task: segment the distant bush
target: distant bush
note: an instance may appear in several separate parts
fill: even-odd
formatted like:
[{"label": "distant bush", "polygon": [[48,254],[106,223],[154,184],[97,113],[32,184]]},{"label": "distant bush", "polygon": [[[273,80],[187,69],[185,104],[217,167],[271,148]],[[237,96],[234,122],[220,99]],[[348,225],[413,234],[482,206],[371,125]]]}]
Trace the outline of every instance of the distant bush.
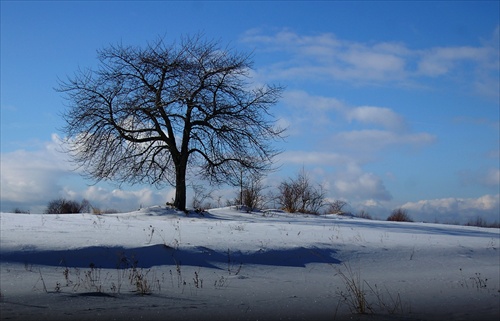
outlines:
[{"label": "distant bush", "polygon": [[239,204],[245,206],[252,211],[261,208],[265,202],[264,197],[262,193],[264,187],[261,182],[260,178],[256,178],[247,182],[246,181],[240,192],[240,197],[238,198]]},{"label": "distant bush", "polygon": [[345,213],[343,209],[348,203],[346,201],[340,200],[336,200],[332,202],[331,201],[328,205],[328,210],[327,208],[326,213],[331,214],[340,214],[338,215],[345,214]]},{"label": "distant bush", "polygon": [[119,213],[119,211],[115,209],[107,209],[101,210],[100,208],[92,207],[92,213],[97,215],[106,214],[112,214]]},{"label": "distant bush", "polygon": [[367,212],[363,210],[362,210],[357,214],[355,215],[356,217],[372,220],[372,219],[371,215]]},{"label": "distant bush", "polygon": [[22,214],[30,214],[30,211],[23,210],[19,208],[15,208],[13,211],[13,213]]},{"label": "distant bush", "polygon": [[465,225],[468,226],[484,227],[491,228],[500,228],[500,224],[498,222],[490,223],[489,223],[481,217],[480,218],[479,216],[474,219],[469,220]]},{"label": "distant bush", "polygon": [[89,202],[85,199],[80,203],[76,201],[71,200],[67,200],[63,198],[53,200],[48,203],[47,208],[45,212],[47,214],[68,214],[77,213],[90,212],[91,207]]},{"label": "distant bush", "polygon": [[387,219],[387,221],[392,221],[409,222],[413,222],[413,221],[405,209],[399,208],[394,210],[393,210],[391,214]]},{"label": "distant bush", "polygon": [[202,210],[208,208],[209,208],[208,205],[213,198],[212,196],[213,190],[204,185],[192,184],[193,195],[192,198],[192,207],[197,210]]}]

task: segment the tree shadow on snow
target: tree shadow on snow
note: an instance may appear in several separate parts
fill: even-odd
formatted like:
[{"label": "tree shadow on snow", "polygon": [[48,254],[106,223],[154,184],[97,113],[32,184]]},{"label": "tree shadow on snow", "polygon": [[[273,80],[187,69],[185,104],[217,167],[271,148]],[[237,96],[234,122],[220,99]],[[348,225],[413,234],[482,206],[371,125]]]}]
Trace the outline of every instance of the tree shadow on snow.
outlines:
[{"label": "tree shadow on snow", "polygon": [[147,268],[164,265],[179,265],[223,269],[227,269],[228,265],[246,264],[298,267],[304,267],[310,263],[321,263],[338,264],[342,262],[335,258],[336,250],[329,248],[314,248],[296,247],[298,248],[260,250],[252,252],[233,251],[229,249],[225,251],[218,251],[205,247],[179,248],[173,248],[160,244],[134,248],[96,246],[77,249],[65,250],[30,251],[6,252],[0,253],[0,262],[15,262],[27,265],[39,265],[86,268],[91,267],[108,269],[113,268],[123,269],[135,267],[140,268]]}]

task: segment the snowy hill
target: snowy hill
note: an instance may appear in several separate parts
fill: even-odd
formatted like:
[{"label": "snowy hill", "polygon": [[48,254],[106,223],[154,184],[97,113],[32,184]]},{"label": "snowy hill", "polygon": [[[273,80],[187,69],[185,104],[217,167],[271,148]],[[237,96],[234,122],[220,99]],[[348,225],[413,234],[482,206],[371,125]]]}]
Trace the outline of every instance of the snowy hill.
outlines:
[{"label": "snowy hill", "polygon": [[188,215],[165,207],[152,207],[129,213],[99,215],[87,214],[23,214],[1,213],[0,256],[1,320],[324,320],[402,320],[497,320],[500,315],[500,235],[498,229],[419,223],[405,223],[367,220],[336,215],[318,216],[284,213],[277,211],[245,213],[228,207]]}]

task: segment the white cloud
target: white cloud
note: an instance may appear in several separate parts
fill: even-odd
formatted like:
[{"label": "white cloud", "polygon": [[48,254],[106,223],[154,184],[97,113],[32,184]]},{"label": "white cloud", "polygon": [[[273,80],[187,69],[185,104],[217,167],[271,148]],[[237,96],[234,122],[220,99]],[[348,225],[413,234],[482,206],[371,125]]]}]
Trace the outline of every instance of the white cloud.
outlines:
[{"label": "white cloud", "polygon": [[40,202],[57,196],[57,192],[61,187],[59,184],[60,180],[75,175],[71,170],[66,155],[60,152],[60,138],[56,135],[52,135],[52,140],[41,144],[37,150],[30,151],[26,150],[19,150],[2,154],[1,175],[1,187],[2,191],[1,195],[2,203],[7,202],[19,203],[22,202]]},{"label": "white cloud", "polygon": [[[302,91],[290,91],[285,94],[284,101],[287,113],[284,117],[289,129],[287,134],[301,136],[306,132],[323,133],[317,137],[331,137],[322,146],[328,150],[328,146],[343,147],[350,149],[362,150],[367,153],[380,150],[384,148],[398,146],[407,146],[416,147],[428,145],[436,141],[436,136],[425,132],[417,133],[410,132],[405,119],[388,107],[366,106],[351,107],[334,97],[314,96]],[[362,125],[380,127],[384,129],[366,129],[347,131],[331,134],[341,121],[348,123],[357,122]]]},{"label": "white cloud", "polygon": [[[364,171],[362,166],[379,158],[381,150],[407,148],[411,150],[431,144],[437,140],[435,136],[425,132],[415,133],[411,132],[404,118],[390,108],[373,106],[361,106],[351,107],[337,99],[330,97],[314,96],[302,91],[291,91],[285,95],[285,103],[289,128],[289,141],[294,144],[294,148],[299,148],[298,141],[307,145],[302,145],[304,150],[286,151],[275,160],[279,163],[295,166],[303,166],[310,170],[321,171],[321,175],[315,175],[316,180],[323,183],[330,196],[334,198],[343,198],[358,202],[369,199],[376,201],[390,201],[392,196],[385,186],[382,178],[373,173]],[[355,121],[355,127],[368,127],[367,129],[343,131],[335,133],[337,128],[345,128]],[[307,140],[314,133],[318,139],[312,141]]]},{"label": "white cloud", "polygon": [[446,198],[427,200],[421,200],[417,202],[409,202],[402,205],[402,207],[408,210],[410,215],[416,220],[431,221],[436,221],[443,223],[453,223],[457,222],[462,224],[474,219],[480,217],[491,223],[499,220],[500,206],[500,194],[495,195],[486,195],[476,198]]},{"label": "white cloud", "polygon": [[490,97],[498,101],[500,94],[499,90],[500,86],[500,77],[498,76],[500,71],[500,45],[499,41],[500,37],[500,25],[498,25],[490,38],[482,42],[483,44],[483,48],[487,48],[487,55],[480,63],[480,67],[476,72],[477,76],[474,78],[473,87],[477,93],[487,97]]},{"label": "white cloud", "polygon": [[362,211],[366,212],[365,213],[370,215],[373,219],[377,219],[384,220],[388,217],[392,210],[389,203],[384,200],[368,199],[358,201],[350,202],[349,201],[350,209],[354,215]]},{"label": "white cloud", "polygon": [[428,145],[436,141],[436,136],[426,133],[400,133],[386,130],[368,129],[364,130],[356,130],[343,132],[333,135],[332,140],[332,145],[337,146],[342,146],[347,149],[363,151],[365,153],[375,152],[380,151],[389,147],[402,146],[409,146],[413,148]]},{"label": "white cloud", "polygon": [[[85,182],[72,167],[67,154],[61,152],[61,139],[54,133],[50,141],[39,144],[35,150],[19,150],[1,154],[1,211],[11,211],[17,207],[23,210],[30,210],[34,213],[43,211],[49,201],[60,197],[80,201],[85,198],[94,206],[102,209],[133,210],[141,206],[159,205],[164,204],[174,196],[171,191],[155,191],[149,188],[142,188],[134,190],[107,189],[103,187],[93,186],[85,188]],[[73,186],[84,186],[80,189]]]},{"label": "white cloud", "polygon": [[[364,171],[361,165],[361,160],[348,155],[330,152],[287,151],[281,154],[277,160],[278,163],[296,168],[303,167],[310,174],[313,181],[321,184],[327,192],[329,198],[336,199],[345,199],[358,202],[363,200],[370,199],[378,201],[387,201],[392,199],[392,196],[385,186],[382,179],[373,173]],[[293,172],[288,172],[289,177],[293,177],[297,173]],[[284,170],[280,172],[283,174]]]},{"label": "white cloud", "polygon": [[76,198],[84,198],[90,200],[92,205],[102,210],[109,209],[115,209],[121,211],[129,211],[144,207],[156,205],[163,205],[174,197],[175,194],[173,190],[163,191],[156,191],[150,188],[142,188],[137,190],[107,189],[102,187],[92,186],[85,190],[77,193],[81,196]]},{"label": "white cloud", "polygon": [[308,151],[286,151],[277,156],[276,161],[280,163],[287,163],[299,165],[328,165],[333,166],[344,165],[354,161],[354,160],[346,155],[335,153],[326,152]]},{"label": "white cloud", "polygon": [[335,73],[331,73],[333,77],[337,74],[342,76],[340,77],[364,80],[368,79],[373,80],[392,80],[404,78],[405,61],[394,52],[386,52],[379,49],[381,47],[372,47],[361,45],[347,47],[343,53],[339,55],[339,63],[345,66],[342,68],[338,68]]},{"label": "white cloud", "polygon": [[305,129],[297,126],[303,125],[310,129],[315,130],[320,126],[323,127],[330,126],[334,117],[335,113],[343,111],[346,107],[340,100],[331,97],[317,96],[312,96],[303,91],[296,90],[294,91],[285,91],[282,103],[283,102],[286,107],[286,114],[282,116],[289,125],[287,134],[300,134]]},{"label": "white cloud", "polygon": [[286,91],[284,94],[283,101],[289,106],[295,109],[303,111],[306,113],[315,112],[322,112],[341,111],[345,109],[345,105],[341,101],[337,99],[332,97],[318,96],[313,96],[304,91],[296,90],[291,91]]},{"label": "white cloud", "polygon": [[500,184],[500,169],[498,168],[490,168],[484,180],[484,184],[485,184],[488,186],[492,186],[498,188]]},{"label": "white cloud", "polygon": [[310,54],[317,56],[328,56],[332,53],[332,49],[342,46],[342,42],[337,39],[333,33],[324,33],[313,36],[302,36],[286,29],[277,32],[273,35],[267,35],[263,34],[261,29],[256,28],[247,31],[241,39],[242,42],[249,43],[261,43],[271,45],[265,49],[268,50],[279,50],[284,48],[296,50],[303,50]]},{"label": "white cloud", "polygon": [[478,94],[498,99],[498,80],[499,65],[498,26],[493,33],[491,40],[485,41],[479,46],[461,46],[435,47],[420,49],[410,49],[405,44],[394,42],[364,43],[338,39],[334,34],[328,33],[310,36],[297,34],[287,30],[267,35],[258,30],[252,30],[243,37],[241,41],[255,45],[262,51],[286,53],[289,57],[259,71],[268,79],[310,79],[323,82],[332,80],[351,82],[356,84],[395,85],[403,86],[423,84],[429,77],[434,78],[441,77],[447,84],[450,80],[464,84],[463,88],[473,89]]},{"label": "white cloud", "polygon": [[500,168],[482,168],[477,170],[464,170],[459,173],[460,178],[463,184],[468,185],[477,185],[497,189],[500,187]]},{"label": "white cloud", "polygon": [[372,124],[379,125],[392,130],[399,131],[403,130],[406,126],[405,122],[402,116],[399,115],[390,109],[389,108],[369,106],[362,106],[353,108],[348,111],[346,116],[349,121],[353,121],[353,120],[368,124]]},{"label": "white cloud", "polygon": [[[363,151],[367,158],[371,158],[370,154],[388,148],[405,146],[413,148],[425,146],[436,142],[436,136],[426,132],[412,133],[404,117],[387,107],[369,106],[350,106],[338,99],[331,97],[315,96],[303,91],[291,91],[285,93],[284,102],[286,109],[282,121],[287,123],[287,135],[303,137],[307,133],[306,137],[312,133],[319,137],[315,143],[328,152],[330,148],[341,148],[352,151]],[[346,128],[343,126],[357,121],[358,125],[369,127],[365,129],[335,132],[335,128]],[[380,127],[380,129],[372,127]]]},{"label": "white cloud", "polygon": [[361,166],[354,161],[346,163],[342,163],[336,158],[337,164],[331,163],[329,167],[314,167],[314,165],[319,165],[319,161],[302,164],[311,177],[312,181],[321,184],[325,190],[326,194],[329,199],[342,199],[351,202],[360,202],[368,200],[372,200],[376,202],[386,202],[393,198],[391,194],[387,189],[382,179],[374,173],[364,171]]},{"label": "white cloud", "polygon": [[488,48],[472,47],[441,47],[439,48],[432,48],[422,53],[418,66],[418,73],[424,75],[434,77],[449,73],[452,69],[457,68],[457,64],[468,61],[473,62],[480,63],[488,59]]},{"label": "white cloud", "polygon": [[380,43],[373,45],[351,42],[337,39],[333,34],[329,33],[312,36],[304,36],[288,31],[281,31],[272,36],[259,34],[258,30],[254,30],[243,37],[242,42],[263,44],[269,46],[261,50],[270,51],[284,51],[289,52],[291,56],[286,63],[280,61],[265,72],[268,77],[275,78],[291,78],[295,77],[308,78],[326,77],[331,79],[364,81],[391,79],[391,80],[403,78],[405,62],[401,55],[409,51],[403,45],[396,43]]},{"label": "white cloud", "polygon": [[381,178],[374,174],[369,172],[364,172],[360,167],[355,164],[349,164],[349,165],[337,171],[333,176],[329,178],[330,182],[329,188],[330,190],[330,194],[335,196],[335,198],[342,198],[354,201],[367,200],[388,201],[392,199],[392,196],[385,186]]}]

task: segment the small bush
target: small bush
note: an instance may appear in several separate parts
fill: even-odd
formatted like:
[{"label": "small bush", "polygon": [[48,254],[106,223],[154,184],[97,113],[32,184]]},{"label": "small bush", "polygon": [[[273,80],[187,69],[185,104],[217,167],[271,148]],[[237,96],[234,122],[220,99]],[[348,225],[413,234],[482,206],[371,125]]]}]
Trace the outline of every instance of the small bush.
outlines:
[{"label": "small bush", "polygon": [[405,209],[399,208],[394,210],[393,210],[391,214],[387,219],[387,221],[391,221],[408,222],[413,222],[413,221]]},{"label": "small bush", "polygon": [[[406,315],[409,313],[408,309],[401,299],[399,292],[395,295],[390,293],[387,289],[386,293],[380,291],[376,285],[372,286],[365,280],[361,280],[360,272],[353,272],[353,271],[349,264],[344,264],[346,272],[344,272],[339,269],[337,274],[341,277],[345,285],[346,290],[337,292],[340,298],[338,304],[346,304],[352,313],[363,314],[375,314],[388,313],[394,315]],[[485,280],[482,284],[486,287]],[[368,290],[364,290],[366,286]],[[392,317],[389,319],[397,319]],[[373,303],[374,297],[376,299]],[[372,300],[368,300],[370,297]]]},{"label": "small bush", "polygon": [[107,209],[101,210],[100,208],[92,207],[92,213],[97,215],[106,214],[112,214],[119,213],[119,211],[115,209]]},{"label": "small bush", "polygon": [[488,223],[486,220],[479,216],[474,219],[471,219],[464,225],[469,226],[483,227],[492,228],[500,228],[500,224],[497,222],[492,223]]},{"label": "small bush", "polygon": [[348,204],[346,201],[340,200],[336,200],[328,204],[328,208],[327,213],[332,214],[340,214],[338,215],[345,214],[345,213],[343,210],[344,207]]},{"label": "small bush", "polygon": [[325,204],[325,192],[322,185],[314,186],[311,182],[306,172],[302,170],[295,179],[284,180],[278,187],[278,194],[275,198],[285,212],[293,213],[318,214]]},{"label": "small bush", "polygon": [[59,199],[53,200],[48,203],[47,208],[45,212],[47,214],[70,214],[77,213],[90,212],[90,203],[86,200],[84,200],[80,203],[76,201],[71,200],[67,200],[63,198]]},{"label": "small bush", "polygon": [[338,293],[342,300],[346,305],[347,304],[352,313],[361,313],[359,314],[373,313],[372,307],[368,302],[366,297],[366,293],[364,289],[364,284],[366,281],[362,282],[360,275],[360,273],[354,273],[349,265],[345,264],[346,270],[347,272],[345,273],[339,270],[338,274],[344,282],[346,287],[346,291],[341,291]]},{"label": "small bush", "polygon": [[355,216],[360,218],[372,220],[372,219],[371,215],[367,212],[363,210],[362,210],[356,215]]}]

